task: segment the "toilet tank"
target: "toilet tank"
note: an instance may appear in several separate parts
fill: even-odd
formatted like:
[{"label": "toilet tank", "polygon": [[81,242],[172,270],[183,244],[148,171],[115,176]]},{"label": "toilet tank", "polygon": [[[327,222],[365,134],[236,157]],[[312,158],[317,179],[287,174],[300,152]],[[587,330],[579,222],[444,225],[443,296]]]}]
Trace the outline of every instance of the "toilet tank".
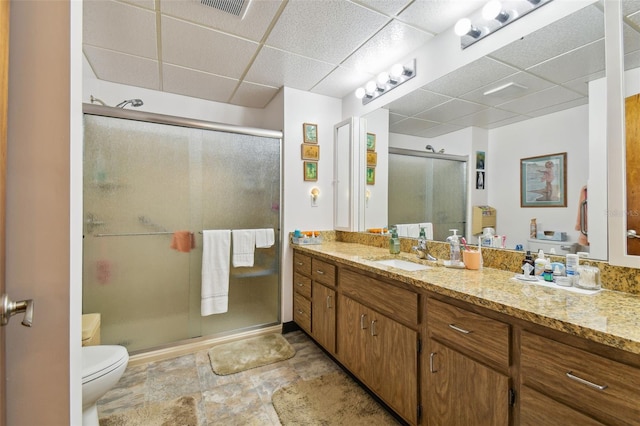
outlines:
[{"label": "toilet tank", "polygon": [[530,250],[532,254],[537,253],[541,248],[546,255],[551,254],[551,249],[553,248],[556,255],[565,255],[569,253],[575,253],[574,244],[568,241],[555,241],[549,240],[531,239],[527,239],[528,245],[527,250]]}]

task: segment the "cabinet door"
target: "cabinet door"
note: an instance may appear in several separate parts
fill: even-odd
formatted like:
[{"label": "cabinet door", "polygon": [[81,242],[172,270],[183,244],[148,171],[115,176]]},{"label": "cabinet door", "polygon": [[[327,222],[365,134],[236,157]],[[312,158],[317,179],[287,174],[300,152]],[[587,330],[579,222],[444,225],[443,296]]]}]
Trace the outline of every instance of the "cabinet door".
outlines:
[{"label": "cabinet door", "polygon": [[433,340],[429,340],[431,363],[425,367],[426,381],[427,405],[426,414],[428,421],[428,425],[440,426],[447,425],[509,425],[509,378]]},{"label": "cabinet door", "polygon": [[335,354],[336,316],[336,307],[335,291],[325,286],[314,281],[312,284],[312,327],[312,335],[316,340],[320,344],[331,353]]},{"label": "cabinet door", "polygon": [[554,424],[563,425],[598,426],[602,426],[603,424],[561,403],[531,389],[522,385],[520,397],[520,426],[531,426],[550,425]]},{"label": "cabinet door", "polygon": [[337,355],[342,364],[361,379],[366,382],[364,375],[367,362],[365,349],[367,337],[369,334],[369,324],[371,319],[368,314],[368,310],[363,306],[349,297],[340,296],[337,324]]},{"label": "cabinet door", "polygon": [[371,386],[394,410],[412,424],[417,424],[418,385],[417,332],[383,315],[370,310],[371,320],[369,325],[368,358],[368,366],[370,370],[368,375]]}]

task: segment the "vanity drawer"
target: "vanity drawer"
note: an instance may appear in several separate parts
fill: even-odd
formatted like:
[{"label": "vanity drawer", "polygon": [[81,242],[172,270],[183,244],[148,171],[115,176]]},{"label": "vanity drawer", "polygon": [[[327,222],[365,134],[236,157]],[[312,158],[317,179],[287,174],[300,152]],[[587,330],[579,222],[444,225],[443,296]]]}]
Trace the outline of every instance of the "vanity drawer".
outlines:
[{"label": "vanity drawer", "polygon": [[311,257],[294,251],[294,257],[293,261],[294,271],[302,274],[307,276],[311,276]]},{"label": "vanity drawer", "polygon": [[299,293],[294,293],[294,302],[293,306],[294,310],[294,321],[302,328],[309,333],[311,333],[311,301],[305,298]]},{"label": "vanity drawer", "polygon": [[311,275],[314,281],[333,287],[336,285],[336,269],[335,265],[313,258],[311,260]]},{"label": "vanity drawer", "polygon": [[293,283],[295,292],[299,293],[305,297],[311,300],[311,278],[306,277],[295,271],[294,275],[294,279]]},{"label": "vanity drawer", "polygon": [[510,325],[457,307],[434,299],[428,298],[427,303],[427,320],[429,337],[442,341],[460,349],[472,358],[478,359],[505,371],[510,365]]},{"label": "vanity drawer", "polygon": [[596,418],[606,424],[636,424],[640,416],[640,369],[579,349],[564,344],[523,330],[521,341],[521,369],[522,383]]},{"label": "vanity drawer", "polygon": [[418,310],[418,294],[395,286],[365,275],[359,274],[350,270],[342,270],[341,268],[339,282],[340,287],[344,293],[370,307],[388,316],[409,326],[413,326],[417,325],[419,321]]}]

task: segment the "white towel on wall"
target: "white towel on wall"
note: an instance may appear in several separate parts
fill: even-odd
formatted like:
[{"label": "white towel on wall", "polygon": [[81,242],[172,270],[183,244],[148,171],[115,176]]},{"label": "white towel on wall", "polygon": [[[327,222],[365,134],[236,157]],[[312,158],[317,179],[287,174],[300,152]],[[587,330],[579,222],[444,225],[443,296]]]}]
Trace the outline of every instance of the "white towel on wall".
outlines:
[{"label": "white towel on wall", "polygon": [[420,223],[419,226],[425,230],[425,235],[427,240],[433,240],[433,227],[432,223]]},{"label": "white towel on wall", "polygon": [[408,237],[408,225],[406,224],[397,224],[396,227],[398,237]]},{"label": "white towel on wall", "polygon": [[229,269],[231,238],[231,230],[203,230],[202,284],[201,291],[201,315],[204,316],[227,312],[228,308]]},{"label": "white towel on wall", "polygon": [[244,229],[240,230],[232,230],[232,263],[234,267],[250,267],[254,266],[255,238],[255,230],[251,229]]},{"label": "white towel on wall", "polygon": [[267,248],[272,246],[275,242],[275,234],[273,228],[265,228],[261,229],[255,229],[255,248]]}]

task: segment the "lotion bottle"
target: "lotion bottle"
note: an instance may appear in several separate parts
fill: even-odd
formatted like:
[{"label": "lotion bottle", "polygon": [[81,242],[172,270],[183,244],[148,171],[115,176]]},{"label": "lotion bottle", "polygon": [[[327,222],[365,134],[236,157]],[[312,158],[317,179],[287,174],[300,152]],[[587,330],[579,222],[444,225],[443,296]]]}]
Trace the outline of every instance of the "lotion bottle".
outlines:
[{"label": "lotion bottle", "polygon": [[450,260],[452,265],[460,263],[461,256],[460,249],[460,245],[459,238],[457,235],[457,229],[450,229],[454,234],[446,238],[450,245]]},{"label": "lotion bottle", "polygon": [[536,259],[534,263],[534,272],[536,276],[540,276],[543,274],[547,261],[544,256],[544,252],[541,248],[538,253],[538,257]]}]

